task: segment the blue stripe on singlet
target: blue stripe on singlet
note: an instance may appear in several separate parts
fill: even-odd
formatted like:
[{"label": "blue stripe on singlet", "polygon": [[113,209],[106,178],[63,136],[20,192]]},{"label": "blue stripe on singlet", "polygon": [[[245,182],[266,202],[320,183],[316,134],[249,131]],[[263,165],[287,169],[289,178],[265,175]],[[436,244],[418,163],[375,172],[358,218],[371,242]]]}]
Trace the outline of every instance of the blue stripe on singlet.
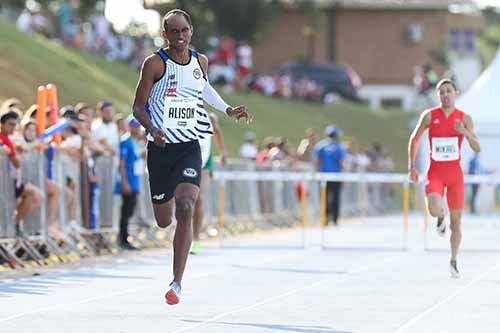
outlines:
[{"label": "blue stripe on singlet", "polygon": [[184,97],[189,97],[186,95],[188,94],[178,91],[175,93],[179,96]]},{"label": "blue stripe on singlet", "polygon": [[184,142],[184,140],[179,139],[170,128],[167,128],[168,133],[172,135],[178,142]]},{"label": "blue stripe on singlet", "polygon": [[154,105],[150,105],[150,109],[152,110],[151,114],[151,118],[157,127],[161,128],[161,127],[163,123],[163,112],[159,112],[158,109],[158,107]]},{"label": "blue stripe on singlet", "polygon": [[213,133],[212,131],[208,131],[201,129],[200,129],[196,127],[195,126],[195,130],[199,132],[200,133],[209,134],[213,134]]},{"label": "blue stripe on singlet", "polygon": [[186,95],[185,97],[190,96],[196,98],[197,98],[199,97],[195,94],[191,92],[185,90],[181,90],[182,93]]},{"label": "blue stripe on singlet", "polygon": [[184,131],[180,129],[177,129],[177,132],[181,135],[188,139],[189,141],[196,140],[197,136],[193,137],[195,138],[190,137],[184,132],[186,132],[184,129]]},{"label": "blue stripe on singlet", "polygon": [[191,92],[195,93],[199,95],[203,92],[200,91],[189,87],[183,87],[183,89],[188,90]]},{"label": "blue stripe on singlet", "polygon": [[210,127],[211,123],[205,122],[198,120],[197,119],[197,123],[205,126]]},{"label": "blue stripe on singlet", "polygon": [[166,138],[167,143],[178,143],[170,137],[169,138],[169,133],[167,131],[163,131],[165,135],[165,140]]},{"label": "blue stripe on singlet", "polygon": [[165,63],[167,62],[169,58],[168,56],[163,49],[160,48],[157,52],[162,58],[165,62]]}]

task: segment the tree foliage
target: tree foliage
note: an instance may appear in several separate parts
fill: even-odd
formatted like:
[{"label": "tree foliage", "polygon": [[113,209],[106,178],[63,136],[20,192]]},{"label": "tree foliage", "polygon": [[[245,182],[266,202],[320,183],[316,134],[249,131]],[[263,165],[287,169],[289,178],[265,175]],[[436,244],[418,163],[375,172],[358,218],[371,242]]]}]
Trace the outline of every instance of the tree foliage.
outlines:
[{"label": "tree foliage", "polygon": [[479,35],[478,47],[478,51],[483,65],[486,66],[492,61],[498,50],[500,46],[500,9],[493,7],[486,7],[483,11],[483,16],[486,21],[486,27],[484,31]]},{"label": "tree foliage", "polygon": [[192,17],[195,28],[195,33],[193,37],[193,43],[202,49],[207,46],[208,37],[216,35],[218,36],[225,35],[230,36],[238,40],[245,40],[252,42],[258,39],[265,31],[268,25],[267,24],[273,16],[278,15],[283,7],[282,1],[278,0],[176,0],[169,9],[175,8],[180,8],[187,11]]}]

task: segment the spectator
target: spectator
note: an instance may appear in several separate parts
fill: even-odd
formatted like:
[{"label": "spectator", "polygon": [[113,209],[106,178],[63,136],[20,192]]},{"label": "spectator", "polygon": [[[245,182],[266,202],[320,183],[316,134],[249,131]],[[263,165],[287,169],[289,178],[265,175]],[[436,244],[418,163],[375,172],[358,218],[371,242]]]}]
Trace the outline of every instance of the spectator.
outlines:
[{"label": "spectator", "polygon": [[358,168],[358,155],[356,151],[355,143],[351,140],[344,142],[344,145],[346,153],[345,155],[344,170],[342,171],[351,172],[356,172]]},{"label": "spectator", "polygon": [[75,9],[79,8],[80,4],[80,0],[69,0],[69,2],[65,1],[61,3],[57,14],[59,25],[59,27],[63,41],[69,45],[73,46],[79,29],[78,25],[76,23],[76,18],[74,12]]},{"label": "spectator", "polygon": [[3,114],[7,112],[12,108],[16,108],[23,111],[24,107],[22,103],[19,99],[15,98],[9,98],[2,103],[0,107],[0,114]]},{"label": "spectator", "polygon": [[110,24],[104,14],[104,9],[100,1],[96,5],[96,10],[95,14],[91,16],[89,20],[92,26],[96,38],[95,43],[97,50],[105,50],[109,48],[109,43],[108,45],[110,34]]},{"label": "spectator", "polygon": [[120,145],[120,155],[119,174],[115,193],[121,193],[122,197],[122,203],[120,219],[119,234],[118,242],[120,247],[129,250],[136,250],[137,248],[130,243],[128,239],[128,226],[129,220],[133,215],[137,202],[137,197],[140,190],[140,177],[144,171],[144,163],[140,149],[140,144],[142,137],[142,128],[139,122],[133,116],[129,116],[126,122],[129,132],[122,135]]},{"label": "spectator", "polygon": [[98,103],[97,109],[101,117],[95,121],[92,125],[92,136],[98,143],[104,147],[104,154],[109,155],[115,155],[117,152],[119,144],[119,133],[118,128],[115,122],[113,122],[113,117],[115,110],[112,102],[108,101],[103,101]]},{"label": "spectator", "polygon": [[287,143],[287,139],[283,137],[276,137],[275,139],[275,143],[274,147],[271,148],[268,153],[268,159],[272,161],[286,161],[290,162],[293,157],[290,153]]},{"label": "spectator", "polygon": [[267,137],[263,140],[261,149],[258,153],[256,157],[256,163],[259,164],[263,163],[269,159],[269,153],[271,149],[275,146],[275,142],[273,137]]},{"label": "spectator", "polygon": [[[325,131],[327,138],[321,141],[316,145],[314,150],[315,156],[316,169],[321,172],[332,172],[336,173],[344,171],[345,165],[345,157],[346,153],[339,141],[340,130],[334,125],[327,126]],[[327,183],[327,225],[331,220],[335,226],[338,224],[338,218],[340,214],[341,191],[342,183],[337,181]]]},{"label": "spectator", "polygon": [[[471,186],[470,207],[472,215],[473,214],[477,214],[476,202],[477,194],[479,190],[479,184],[477,183],[472,183]],[[479,154],[475,153],[471,159],[470,159],[468,167],[468,174],[472,175],[476,175],[480,173],[479,166]]]},{"label": "spectator", "polygon": [[32,33],[34,30],[34,21],[32,12],[27,8],[25,8],[18,17],[16,21],[16,27],[18,31],[25,33]]},{"label": "spectator", "polygon": [[248,78],[251,73],[253,65],[253,61],[252,48],[245,40],[237,47],[236,51],[238,67],[238,80],[237,85],[240,90],[246,90],[248,82]]},{"label": "spectator", "polygon": [[240,150],[240,156],[245,159],[255,161],[258,151],[257,147],[255,144],[256,140],[256,136],[254,132],[247,132],[245,135],[245,141],[241,147]]},{"label": "spectator", "polygon": [[[61,160],[63,176],[66,184],[66,188],[67,198],[74,198],[76,192],[78,179],[79,179],[79,162],[83,159],[82,152],[82,138],[78,132],[82,128],[84,121],[83,117],[78,115],[71,107],[63,107],[60,112],[62,116],[72,122],[71,127],[65,129],[61,132],[62,142],[59,148],[63,154],[61,154]],[[71,200],[68,204],[68,220],[72,222],[75,218],[75,211],[74,200]]]},{"label": "spectator", "polygon": [[122,114],[121,113],[116,115],[115,115],[114,119],[116,123],[119,133],[120,139],[124,134],[128,133],[128,130],[129,126],[128,126],[126,117]]},{"label": "spectator", "polygon": [[[58,211],[58,204],[62,189],[53,179],[52,174],[52,167],[53,165],[52,160],[54,147],[49,146],[45,148],[48,164],[47,173],[45,179],[47,209],[46,212],[46,218],[49,234],[54,237],[60,237],[61,232],[60,231],[56,224],[56,219]],[[28,153],[34,150],[40,143],[36,141],[36,123],[32,120],[31,120],[23,124],[22,129],[22,136],[16,143],[20,152],[24,153]],[[73,196],[68,192],[66,197],[69,204],[72,204]]]},{"label": "spectator", "polygon": [[314,147],[316,143],[316,136],[314,130],[311,128],[307,128],[309,129],[306,129],[304,138],[301,141],[297,149],[297,155],[299,160],[305,162],[309,162],[313,161],[313,157]]},{"label": "spectator", "polygon": [[21,163],[17,155],[13,144],[10,138],[14,132],[19,118],[19,114],[13,111],[9,111],[0,117],[0,152],[4,155],[8,155],[12,165],[15,170],[14,175],[15,196],[17,200],[15,216],[15,221],[16,235],[23,238],[24,234],[22,231],[22,221],[26,215],[33,213],[39,209],[43,201],[43,195],[37,187],[29,183],[23,184],[20,175],[20,171]]}]

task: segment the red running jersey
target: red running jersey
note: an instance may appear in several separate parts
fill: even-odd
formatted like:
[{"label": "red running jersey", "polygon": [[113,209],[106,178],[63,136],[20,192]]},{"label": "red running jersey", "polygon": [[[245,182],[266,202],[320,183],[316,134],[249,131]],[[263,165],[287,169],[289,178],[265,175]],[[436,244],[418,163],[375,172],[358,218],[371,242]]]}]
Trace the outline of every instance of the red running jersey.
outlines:
[{"label": "red running jersey", "polygon": [[464,114],[465,113],[455,108],[448,117],[440,107],[437,107],[431,110],[431,118],[429,126],[429,133],[428,133],[430,149],[430,166],[449,166],[460,165],[461,153],[460,151],[463,140],[463,135],[456,131],[454,127],[455,120],[463,121]]}]

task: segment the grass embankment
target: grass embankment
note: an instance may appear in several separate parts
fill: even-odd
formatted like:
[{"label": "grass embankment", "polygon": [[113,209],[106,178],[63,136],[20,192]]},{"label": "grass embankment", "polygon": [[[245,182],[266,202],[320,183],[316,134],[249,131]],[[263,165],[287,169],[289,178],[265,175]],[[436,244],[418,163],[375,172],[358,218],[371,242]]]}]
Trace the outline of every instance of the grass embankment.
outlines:
[{"label": "grass embankment", "polygon": [[[117,62],[108,62],[104,58],[65,48],[40,36],[32,36],[17,32],[13,24],[0,19],[0,70],[1,74],[0,87],[0,101],[13,96],[20,99],[26,106],[36,102],[36,89],[40,84],[53,83],[58,86],[60,105],[73,104],[79,101],[84,101],[93,105],[99,100],[106,99],[114,100],[120,111],[129,112],[138,73],[128,65]],[[321,137],[327,124],[334,123],[341,127],[346,136],[355,138],[362,149],[372,142],[378,142],[386,147],[394,159],[398,170],[404,170],[406,163],[406,144],[408,136],[407,120],[413,115],[397,110],[380,110],[374,111],[365,106],[348,103],[341,103],[330,105],[323,105],[292,101],[286,101],[265,97],[255,93],[245,94],[235,93],[226,97],[230,103],[247,105],[255,116],[255,122],[248,127],[255,131],[259,139],[269,136],[285,136],[291,145],[296,146],[302,137],[305,129],[312,126]],[[230,155],[236,156],[244,134],[247,129],[243,124],[235,124],[229,119],[220,116],[222,126]]]}]

